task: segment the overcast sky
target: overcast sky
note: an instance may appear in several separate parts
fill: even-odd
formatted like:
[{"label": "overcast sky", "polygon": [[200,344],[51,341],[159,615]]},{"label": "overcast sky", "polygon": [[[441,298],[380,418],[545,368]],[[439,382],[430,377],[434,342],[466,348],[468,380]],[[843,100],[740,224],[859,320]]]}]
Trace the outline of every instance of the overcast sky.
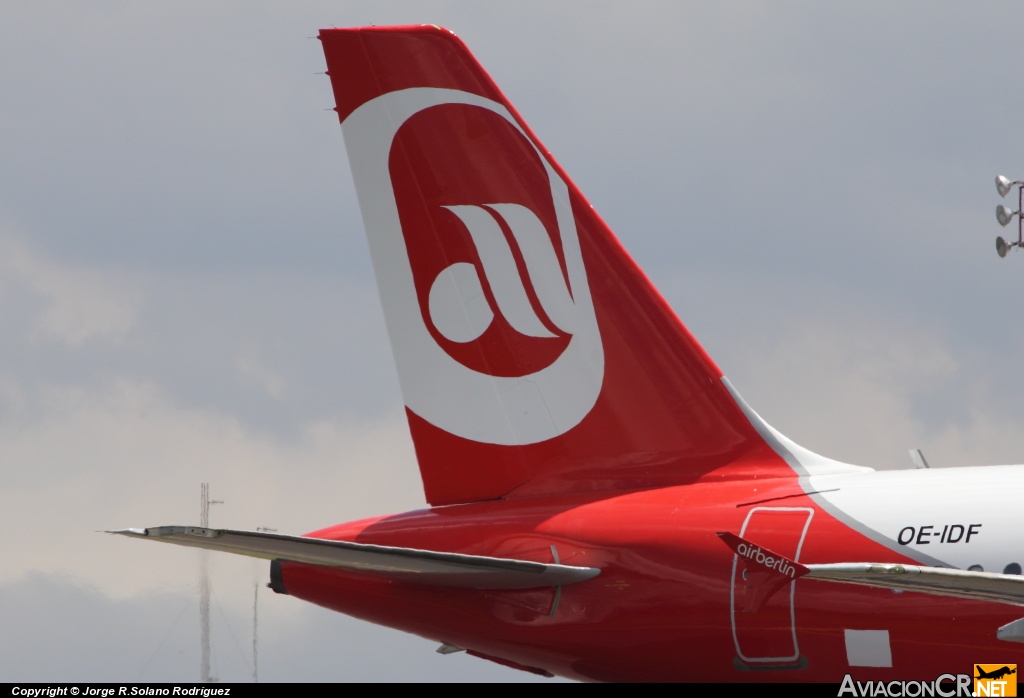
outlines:
[{"label": "overcast sky", "polygon": [[[1024,9],[1017,3],[695,3],[257,2],[45,2],[5,3],[0,32],[0,522],[5,531],[0,585],[0,679],[195,680],[200,675],[196,552],[97,534],[110,528],[197,522],[200,482],[212,483],[212,525],[301,533],[346,520],[425,506],[347,162],[316,32],[320,27],[421,23],[446,25],[463,38],[755,410],[795,441],[833,458],[881,468],[909,468],[908,448],[921,447],[934,467],[1024,462],[1024,431],[1017,426],[1024,393],[1024,327],[1016,304],[1024,285],[1024,253],[996,256],[995,174],[1023,177],[1022,95],[1015,82]],[[430,642],[353,620],[265,590],[260,591],[259,678],[269,680],[514,680],[530,677],[465,655],[439,656]],[[214,674],[227,681],[251,679],[253,589],[266,581],[266,563],[212,556]]]}]

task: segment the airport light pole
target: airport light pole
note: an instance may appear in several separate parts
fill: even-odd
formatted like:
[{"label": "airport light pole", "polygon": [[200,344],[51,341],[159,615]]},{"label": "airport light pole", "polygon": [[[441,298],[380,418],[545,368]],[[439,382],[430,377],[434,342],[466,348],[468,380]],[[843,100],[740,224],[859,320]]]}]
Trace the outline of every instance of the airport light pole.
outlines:
[{"label": "airport light pole", "polygon": [[1002,259],[1015,247],[1024,247],[1024,218],[1021,217],[1024,210],[1024,181],[1018,180],[1012,181],[1002,175],[998,175],[995,179],[997,193],[1004,198],[1016,187],[1018,191],[1018,210],[1012,211],[1003,204],[996,207],[996,218],[1000,225],[1006,227],[1016,216],[1018,223],[1018,241],[1009,243],[1000,235],[996,240],[996,251]]}]

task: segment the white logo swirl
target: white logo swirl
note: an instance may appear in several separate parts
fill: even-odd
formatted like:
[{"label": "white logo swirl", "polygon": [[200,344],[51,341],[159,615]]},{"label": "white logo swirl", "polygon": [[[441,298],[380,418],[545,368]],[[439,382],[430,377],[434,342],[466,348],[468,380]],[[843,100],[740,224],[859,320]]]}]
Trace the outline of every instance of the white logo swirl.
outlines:
[{"label": "white logo swirl", "polygon": [[[516,331],[531,337],[555,337],[534,311],[497,218],[503,220],[511,231],[542,309],[553,326],[572,337],[562,354],[544,369],[519,377],[495,376],[470,369],[449,356],[433,339],[422,318],[388,165],[393,139],[406,120],[424,109],[445,104],[460,104],[483,108],[502,117],[532,143],[503,105],[478,95],[442,88],[413,88],[391,92],[366,102],[348,116],[342,127],[403,393],[408,408],[435,426],[463,438],[491,444],[520,445],[540,442],[561,435],[578,424],[591,410],[600,393],[604,372],[604,355],[567,187],[540,151],[536,152],[548,176],[569,283],[568,289],[548,234],[534,211],[513,203],[488,203],[448,206],[470,233],[500,313]],[[450,341],[469,342],[480,336],[494,319],[474,265],[463,262],[446,267],[432,283],[427,305],[435,327]]]},{"label": "white logo swirl", "polygon": [[[557,256],[542,223],[531,210],[518,204],[492,204],[483,206],[465,205],[444,207],[456,214],[470,232],[499,310],[513,328],[523,335],[541,338],[551,338],[557,336],[548,329],[532,308],[523,280],[519,274],[512,251],[494,216],[500,217],[508,226],[523,257],[527,271],[541,306],[551,323],[567,334],[572,334],[573,301],[564,283]],[[493,312],[484,299],[481,284],[474,265],[457,262],[441,272],[432,286],[429,301],[430,314],[435,326],[447,338],[455,342],[469,342],[481,336],[493,318]]]}]

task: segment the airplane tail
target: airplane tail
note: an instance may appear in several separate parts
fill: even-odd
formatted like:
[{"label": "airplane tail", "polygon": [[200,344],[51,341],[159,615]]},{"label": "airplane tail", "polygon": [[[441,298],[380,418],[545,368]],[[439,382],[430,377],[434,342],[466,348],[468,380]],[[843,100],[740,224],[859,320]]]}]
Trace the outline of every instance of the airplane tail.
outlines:
[{"label": "airplane tail", "polygon": [[320,32],[370,249],[427,499],[433,505],[568,492],[657,487],[716,477],[791,475],[803,467],[796,450],[739,400],[719,370],[476,60],[455,34],[435,26],[327,29]]}]

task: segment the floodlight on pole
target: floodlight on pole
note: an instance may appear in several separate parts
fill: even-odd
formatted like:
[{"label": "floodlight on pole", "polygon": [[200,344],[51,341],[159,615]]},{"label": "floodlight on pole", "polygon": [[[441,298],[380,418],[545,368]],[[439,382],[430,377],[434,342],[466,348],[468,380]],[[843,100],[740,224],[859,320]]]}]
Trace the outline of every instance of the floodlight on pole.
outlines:
[{"label": "floodlight on pole", "polygon": [[1016,211],[1012,210],[1003,204],[996,207],[996,218],[1001,226],[1006,227],[1016,216],[1018,224],[1018,240],[1010,243],[1001,236],[996,238],[996,252],[1002,259],[1015,247],[1024,247],[1024,218],[1021,213],[1024,209],[1024,181],[1018,180],[1012,180],[1002,175],[998,175],[995,179],[996,189],[1001,197],[1005,197],[1015,186],[1018,191],[1018,207]]},{"label": "floodlight on pole", "polygon": [[999,205],[996,209],[996,217],[1000,225],[1004,227],[1008,225],[1012,221],[1013,217],[1020,214],[1020,211],[1012,211],[1007,207],[1003,205]]},{"label": "floodlight on pole", "polygon": [[1003,175],[999,175],[995,178],[995,182],[997,191],[1001,197],[1005,197],[1011,191],[1013,187],[1024,183],[1020,181],[1012,181]]}]

